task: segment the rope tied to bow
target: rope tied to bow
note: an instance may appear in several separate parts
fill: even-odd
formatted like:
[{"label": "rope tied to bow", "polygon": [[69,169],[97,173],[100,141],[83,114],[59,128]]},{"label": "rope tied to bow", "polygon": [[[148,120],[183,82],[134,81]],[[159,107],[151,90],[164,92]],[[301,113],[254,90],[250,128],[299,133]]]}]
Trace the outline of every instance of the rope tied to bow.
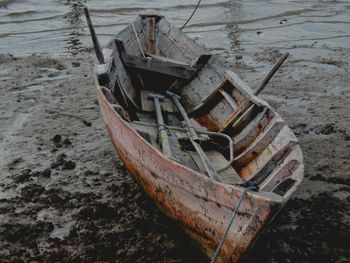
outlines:
[{"label": "rope tied to bow", "polygon": [[187,20],[181,28],[180,26],[180,30],[184,29],[188,23],[192,18],[195,13],[199,7],[202,0],[199,0],[197,3],[196,7],[195,7],[190,16]]},{"label": "rope tied to bow", "polygon": [[226,229],[223,236],[222,237],[210,262],[213,263],[215,263],[220,252],[221,248],[225,241],[236,216],[243,200],[244,195],[249,191],[258,191],[259,187],[255,184],[249,182],[245,182],[241,184],[238,185],[245,187],[238,201],[237,205]]}]

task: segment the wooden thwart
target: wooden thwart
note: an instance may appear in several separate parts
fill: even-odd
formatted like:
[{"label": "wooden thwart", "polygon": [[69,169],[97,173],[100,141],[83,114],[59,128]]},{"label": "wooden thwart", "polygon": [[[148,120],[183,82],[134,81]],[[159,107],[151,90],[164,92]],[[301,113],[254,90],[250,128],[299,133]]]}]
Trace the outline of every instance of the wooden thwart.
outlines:
[{"label": "wooden thwart", "polygon": [[175,63],[171,62],[167,62],[153,59],[151,57],[145,58],[124,53],[122,53],[122,59],[124,66],[129,68],[159,73],[170,76],[183,79],[190,79],[196,74],[197,70],[195,67],[188,66]]},{"label": "wooden thwart", "polygon": [[148,57],[152,57],[153,59],[165,62],[168,62],[176,64],[190,66],[190,64],[176,60],[175,60],[171,58],[166,57],[152,54],[147,52],[145,52],[145,55]]},{"label": "wooden thwart", "polygon": [[[234,83],[232,83],[231,79],[226,77],[217,87],[204,98],[203,97],[202,103],[188,112],[189,116],[193,117],[202,115],[206,114],[216,106],[221,100],[226,100],[232,109],[233,115],[237,115],[238,111],[247,103],[248,99],[238,99],[233,96],[233,91],[237,89],[237,96],[240,92],[237,87]],[[240,96],[244,98],[242,94]]]},{"label": "wooden thwart", "polygon": [[[211,55],[205,54],[198,57],[198,58],[191,66],[195,67],[197,69],[197,73],[206,65],[211,57]],[[191,81],[193,79],[184,80],[186,79],[177,79],[169,88],[170,91],[178,91]]]}]

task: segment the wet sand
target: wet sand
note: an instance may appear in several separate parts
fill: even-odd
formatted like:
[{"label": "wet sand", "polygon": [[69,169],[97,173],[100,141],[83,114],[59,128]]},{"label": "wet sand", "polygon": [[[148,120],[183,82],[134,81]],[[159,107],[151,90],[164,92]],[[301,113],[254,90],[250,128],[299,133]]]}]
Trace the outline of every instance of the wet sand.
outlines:
[{"label": "wet sand", "polygon": [[[3,52],[0,56],[0,181],[0,262],[207,262],[205,258],[178,227],[163,216],[131,178],[120,161],[107,135],[99,114],[91,72],[94,58],[91,50],[83,38],[78,50],[67,46],[68,52],[29,55],[24,51]],[[242,22],[218,25],[215,20],[205,26],[200,15],[186,31],[221,57],[229,67],[235,70],[253,87],[277,58],[286,50],[291,54],[286,63],[276,75],[261,96],[274,106],[294,131],[300,141],[305,160],[305,179],[301,187],[262,235],[248,256],[245,262],[350,262],[350,161],[350,76],[350,39],[334,36],[350,34],[350,29],[340,25],[347,24],[340,9],[350,8],[343,2],[336,4],[318,3],[310,8],[313,18],[306,18],[303,12],[277,16],[267,20],[277,28],[269,28],[262,20],[247,22],[250,18],[259,16],[252,6],[256,2],[249,2],[249,6],[241,5],[239,14],[231,13],[225,17],[232,17]],[[320,16],[326,27],[316,27],[318,36],[306,34],[306,26],[297,24],[300,19],[316,20]],[[309,4],[303,2],[297,7],[278,5],[281,9],[298,10]],[[12,39],[2,37],[0,41],[8,45],[12,44]],[[284,32],[284,26],[290,32],[282,37],[274,32]],[[205,8],[223,9],[218,4]],[[238,2],[231,2],[235,8],[230,10],[236,10]],[[268,11],[269,3],[262,6]],[[133,11],[126,11],[128,18]]]},{"label": "wet sand", "polygon": [[0,262],[36,261],[41,262],[113,262],[117,260],[123,262],[180,262],[184,260],[201,262],[203,258],[189,243],[188,239],[162,215],[131,178],[120,161],[110,141],[100,118],[91,72],[93,62],[90,55],[70,60],[65,57],[57,58],[35,55],[24,58],[18,58],[8,55],[0,55],[1,71],[13,72],[7,77],[2,77],[1,91],[7,95],[1,97],[1,150],[0,241]]}]

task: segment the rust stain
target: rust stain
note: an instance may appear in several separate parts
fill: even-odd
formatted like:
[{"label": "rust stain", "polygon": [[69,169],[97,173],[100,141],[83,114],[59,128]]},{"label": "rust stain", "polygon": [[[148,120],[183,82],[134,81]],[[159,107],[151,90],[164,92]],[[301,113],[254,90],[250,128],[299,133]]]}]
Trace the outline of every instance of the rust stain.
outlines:
[{"label": "rust stain", "polygon": [[219,127],[217,127],[217,126],[208,115],[201,115],[203,116],[198,116],[194,117],[197,122],[211,131],[218,131]]},{"label": "rust stain", "polygon": [[155,54],[155,18],[149,17],[151,18],[147,18],[147,35],[146,48],[147,52],[151,54]]},{"label": "rust stain", "polygon": [[[200,246],[212,253],[219,242],[240,196],[241,192],[228,190],[227,186],[213,182],[194,171],[166,158],[126,124],[119,115],[115,113],[98,87],[98,98],[103,118],[113,142],[120,156],[130,173],[145,191],[158,205],[164,213],[174,220],[178,222],[185,228],[196,235]],[[273,216],[271,206],[282,205],[278,203],[272,203],[265,199],[247,195],[241,206],[236,220],[222,249],[221,256],[224,262],[239,261],[253,243],[263,227]]]}]

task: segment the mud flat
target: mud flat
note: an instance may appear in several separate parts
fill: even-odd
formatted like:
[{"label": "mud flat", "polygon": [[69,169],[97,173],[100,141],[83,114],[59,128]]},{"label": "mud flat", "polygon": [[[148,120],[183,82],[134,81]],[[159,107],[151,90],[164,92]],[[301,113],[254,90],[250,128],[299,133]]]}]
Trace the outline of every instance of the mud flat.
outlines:
[{"label": "mud flat", "polygon": [[[88,53],[90,41],[80,18],[82,1],[54,2],[55,7],[40,5],[43,10],[35,9],[30,1],[10,1],[8,8],[0,10],[3,14],[0,23],[8,25],[0,28],[1,53],[14,53],[0,56],[0,262],[207,262],[205,258],[177,226],[164,217],[130,177],[118,157],[101,121],[91,74],[94,54]],[[287,61],[266,88],[261,97],[268,101],[281,114],[300,140],[305,160],[305,179],[300,188],[260,238],[245,262],[350,262],[350,79],[349,4],[345,2],[295,1],[229,1],[204,6],[185,31],[218,55],[247,82],[254,87],[277,58],[285,51],[291,53]],[[140,2],[134,3],[134,8],[121,11],[102,6],[98,1],[89,1],[95,3],[92,14],[104,41],[134,16]],[[170,20],[180,24],[194,6],[167,6],[170,2],[164,1]],[[47,49],[50,55],[29,54]],[[47,8],[60,10],[59,18]],[[125,6],[125,1],[115,1],[121,6]],[[115,25],[116,17],[121,24]]]},{"label": "mud flat", "polygon": [[24,58],[17,58],[10,55],[0,55],[1,84],[0,115],[1,143],[0,198],[0,262],[117,262],[182,262],[203,262],[204,258],[190,243],[184,234],[166,219],[146,197],[128,174],[119,159],[101,121],[91,74],[92,60],[85,57],[72,60],[62,57],[53,58],[35,55]]},{"label": "mud flat", "polygon": [[[291,56],[286,64],[263,94],[262,97],[277,109],[298,137],[304,154],[305,174],[304,182],[294,196],[286,205],[261,237],[249,255],[247,262],[348,262],[350,258],[350,173],[350,128],[350,89],[349,66],[350,50],[346,48],[332,48],[324,44],[320,49],[313,46],[303,45],[290,48]],[[271,52],[267,50],[256,57],[266,59]],[[322,55],[311,55],[317,49],[322,50]],[[305,54],[305,49],[310,51]]]},{"label": "mud flat", "polygon": [[[58,260],[64,262],[116,262],[205,262],[205,258],[173,223],[168,221],[146,197],[125,170],[107,136],[100,117],[91,75],[93,65],[92,54],[84,54],[73,59],[58,56],[34,55],[22,58],[9,55],[0,55],[0,122],[1,126],[0,217],[0,260],[16,262],[30,261],[47,262]],[[330,50],[330,58],[316,57],[314,61],[300,61],[292,56],[262,96],[280,112],[293,129],[301,142],[305,157],[306,177],[299,191],[288,203],[262,236],[247,258],[247,262],[348,262],[350,238],[349,222],[350,188],[349,172],[350,168],[350,123],[349,52],[345,50]],[[279,54],[267,50],[257,56],[257,60],[269,63]],[[247,70],[240,70],[250,83]]]}]

